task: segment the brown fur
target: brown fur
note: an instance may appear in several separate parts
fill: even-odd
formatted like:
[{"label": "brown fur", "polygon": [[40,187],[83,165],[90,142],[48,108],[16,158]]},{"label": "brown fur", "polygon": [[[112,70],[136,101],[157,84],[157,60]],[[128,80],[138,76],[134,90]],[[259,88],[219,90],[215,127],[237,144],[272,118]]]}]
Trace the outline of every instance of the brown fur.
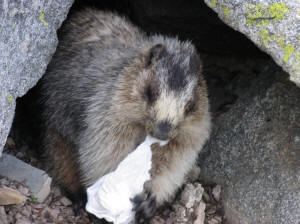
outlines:
[{"label": "brown fur", "polygon": [[63,27],[61,41],[42,81],[43,99],[45,103],[43,115],[47,132],[45,139],[47,150],[54,164],[56,175],[61,183],[73,193],[81,187],[87,188],[96,182],[99,178],[108,173],[115,170],[119,163],[143,141],[147,135],[162,139],[168,139],[169,143],[162,147],[156,145],[152,146],[153,153],[151,175],[151,180],[145,184],[144,191],[133,199],[136,211],[142,212],[147,216],[151,216],[156,206],[171,198],[175,192],[183,183],[186,175],[194,165],[198,154],[209,135],[210,129],[210,123],[209,108],[205,84],[201,72],[202,63],[193,45],[189,42],[182,42],[175,38],[170,38],[157,35],[147,36],[127,20],[115,14],[93,10],[76,13]]},{"label": "brown fur", "polygon": [[59,135],[52,132],[49,136],[51,136],[48,147],[48,157],[49,161],[53,167],[50,169],[55,172],[54,176],[57,181],[63,186],[67,186],[69,193],[77,193],[81,189],[82,185],[80,181],[80,173],[78,165],[76,161],[73,149],[74,145]]}]

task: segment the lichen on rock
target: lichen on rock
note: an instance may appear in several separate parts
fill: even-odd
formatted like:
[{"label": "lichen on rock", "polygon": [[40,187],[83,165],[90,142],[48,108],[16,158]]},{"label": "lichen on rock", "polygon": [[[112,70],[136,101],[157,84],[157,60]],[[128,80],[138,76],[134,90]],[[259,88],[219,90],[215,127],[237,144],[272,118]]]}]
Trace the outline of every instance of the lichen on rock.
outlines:
[{"label": "lichen on rock", "polygon": [[299,34],[300,28],[300,1],[274,0],[268,0],[264,1],[252,0],[222,1],[213,0],[205,0],[206,4],[214,10],[225,23],[244,34],[256,44],[260,48],[271,56],[277,64],[281,66],[284,70],[290,74],[290,79],[300,86],[300,71],[298,68],[299,61],[297,58],[297,52],[300,52],[300,38]]},{"label": "lichen on rock", "polygon": [[11,104],[13,103],[13,96],[10,94],[8,94],[6,98],[8,103]]},{"label": "lichen on rock", "polygon": [[41,11],[39,18],[40,21],[43,22],[44,25],[46,26],[50,25],[45,21],[45,14],[42,12]]}]

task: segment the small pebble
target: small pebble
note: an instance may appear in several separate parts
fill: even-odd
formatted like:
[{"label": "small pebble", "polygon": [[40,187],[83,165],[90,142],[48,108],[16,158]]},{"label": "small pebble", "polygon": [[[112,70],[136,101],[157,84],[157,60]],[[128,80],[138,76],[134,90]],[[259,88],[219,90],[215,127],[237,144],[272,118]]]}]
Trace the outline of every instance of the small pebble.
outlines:
[{"label": "small pebble", "polygon": [[19,213],[18,212],[15,216],[16,221],[17,220],[21,218],[23,216]]},{"label": "small pebble", "polygon": [[196,217],[197,217],[195,221],[194,220],[194,224],[204,224],[205,216],[205,208],[206,206],[204,202],[202,201],[201,201],[196,211]]},{"label": "small pebble", "polygon": [[18,152],[16,155],[16,157],[20,159],[24,158],[24,156],[25,156],[23,152]]},{"label": "small pebble", "polygon": [[5,178],[2,178],[0,181],[0,186],[4,186],[2,185],[7,186],[9,185],[9,181]]},{"label": "small pebble", "polygon": [[0,223],[3,224],[8,224],[7,215],[5,211],[4,206],[0,206]]},{"label": "small pebble", "polygon": [[50,215],[53,219],[57,219],[60,212],[58,209],[49,209],[48,211]]},{"label": "small pebble", "polygon": [[68,206],[72,205],[72,203],[68,198],[64,197],[63,196],[60,200],[60,201],[64,206]]},{"label": "small pebble", "polygon": [[62,216],[58,216],[58,220],[57,218],[58,221],[63,221],[64,219],[64,217]]},{"label": "small pebble", "polygon": [[45,205],[43,204],[36,203],[38,204],[33,204],[33,207],[37,209],[41,209],[45,207]]},{"label": "small pebble", "polygon": [[214,219],[220,222],[222,222],[222,217],[218,215],[217,215],[213,217]]},{"label": "small pebble", "polygon": [[60,188],[56,187],[52,190],[53,192],[53,197],[55,198],[62,195]]},{"label": "small pebble", "polygon": [[18,191],[24,195],[26,196],[30,196],[29,193],[29,189],[28,188],[21,185],[18,186]]},{"label": "small pebble", "polygon": [[211,215],[216,213],[216,206],[214,205],[210,207],[209,206],[206,212],[206,214]]},{"label": "small pebble", "polygon": [[173,222],[171,218],[169,218],[166,220],[166,224],[173,224]]},{"label": "small pebble", "polygon": [[222,220],[223,219],[219,216],[216,216],[212,217],[209,221],[208,219],[207,224],[221,224]]},{"label": "small pebble", "polygon": [[184,189],[182,193],[181,194],[181,201],[184,206],[189,209],[190,207],[191,209],[195,202],[195,197],[196,191],[193,185],[191,184],[187,184]]},{"label": "small pebble", "polygon": [[15,224],[32,224],[32,223],[28,218],[24,217],[23,217],[19,219],[18,219]]},{"label": "small pebble", "polygon": [[220,199],[221,190],[221,186],[220,185],[216,185],[213,189],[212,192],[213,196],[216,201],[219,201]]},{"label": "small pebble", "polygon": [[205,191],[203,193],[203,198],[206,203],[210,203],[211,201],[209,194]]},{"label": "small pebble", "polygon": [[29,217],[31,215],[32,211],[31,206],[24,206],[21,212],[22,214],[23,215],[27,217]]},{"label": "small pebble", "polygon": [[165,221],[161,218],[158,216],[156,216],[152,218],[150,222],[150,224],[165,224]]}]

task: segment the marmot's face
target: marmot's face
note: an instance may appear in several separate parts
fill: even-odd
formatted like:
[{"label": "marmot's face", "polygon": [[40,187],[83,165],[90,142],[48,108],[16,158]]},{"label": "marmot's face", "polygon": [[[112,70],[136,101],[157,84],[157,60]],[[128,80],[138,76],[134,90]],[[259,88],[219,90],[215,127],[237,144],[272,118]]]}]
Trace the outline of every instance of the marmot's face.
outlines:
[{"label": "marmot's face", "polygon": [[159,139],[164,140],[171,139],[175,137],[182,123],[187,121],[197,110],[199,106],[198,97],[199,80],[201,64],[199,57],[196,53],[191,54],[188,52],[169,53],[162,45],[157,45],[152,48],[155,52],[150,56],[155,57],[155,54],[159,54],[156,59],[149,68],[144,70],[145,84],[143,88],[143,98],[147,101],[146,112],[147,116],[146,126],[147,134]]}]

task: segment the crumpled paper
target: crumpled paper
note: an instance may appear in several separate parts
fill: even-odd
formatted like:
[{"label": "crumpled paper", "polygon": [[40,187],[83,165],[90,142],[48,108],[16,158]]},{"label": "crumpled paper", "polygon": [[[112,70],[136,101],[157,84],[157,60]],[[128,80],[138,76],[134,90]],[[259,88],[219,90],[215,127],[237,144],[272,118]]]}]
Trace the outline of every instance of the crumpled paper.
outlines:
[{"label": "crumpled paper", "polygon": [[159,143],[163,145],[167,144],[167,141],[163,141],[147,136],[144,142],[142,143],[119,164],[116,170],[102,177],[93,185],[87,189],[88,201],[86,205],[86,210],[99,218],[103,218],[110,222],[117,224],[129,224],[134,218],[134,211],[132,211],[133,205],[130,199],[142,192],[144,183],[150,179],[151,160],[152,156],[151,147],[152,143]]}]

